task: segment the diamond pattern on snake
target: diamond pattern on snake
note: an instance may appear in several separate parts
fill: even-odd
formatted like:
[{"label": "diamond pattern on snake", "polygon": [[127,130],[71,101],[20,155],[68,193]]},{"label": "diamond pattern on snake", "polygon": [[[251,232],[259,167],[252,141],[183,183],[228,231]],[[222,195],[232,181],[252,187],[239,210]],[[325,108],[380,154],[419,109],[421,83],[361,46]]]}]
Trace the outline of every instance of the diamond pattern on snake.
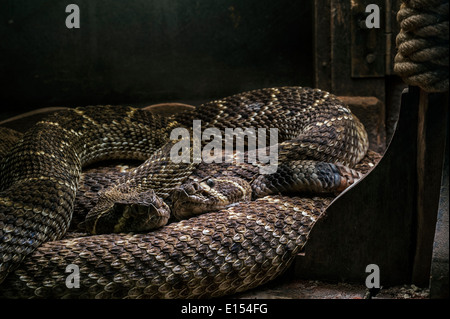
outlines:
[{"label": "diamond pattern on snake", "polygon": [[[367,134],[362,124],[340,100],[330,93],[317,89],[298,87],[280,87],[250,91],[206,103],[194,109],[166,117],[143,110],[122,106],[90,106],[60,111],[39,122],[23,135],[1,130],[0,158],[0,295],[4,297],[27,298],[207,298],[229,295],[256,287],[277,277],[287,269],[295,256],[307,242],[310,230],[336,195],[361,178],[376,156],[368,150]],[[183,127],[191,130],[193,120],[200,120],[203,128],[216,128],[222,132],[227,128],[278,128],[278,144],[266,147],[278,147],[277,170],[271,174],[261,174],[259,169],[266,164],[259,162],[229,162],[209,163],[192,161],[175,163],[170,157],[170,151],[179,140],[170,140],[172,129]],[[84,168],[105,160],[136,160],[142,163],[135,167],[83,173]],[[68,265],[77,265],[79,284],[75,287],[66,284]],[[246,150],[243,158],[248,158],[253,150]]]}]

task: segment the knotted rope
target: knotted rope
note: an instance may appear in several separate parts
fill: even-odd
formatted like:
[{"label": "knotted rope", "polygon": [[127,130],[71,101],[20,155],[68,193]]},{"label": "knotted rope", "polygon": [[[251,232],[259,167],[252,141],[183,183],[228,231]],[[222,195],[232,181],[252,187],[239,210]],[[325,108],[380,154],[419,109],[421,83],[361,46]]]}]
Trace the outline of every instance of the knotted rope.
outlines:
[{"label": "knotted rope", "polygon": [[397,14],[397,21],[399,22],[401,30],[397,36],[396,41],[398,51],[395,60],[394,70],[407,84],[417,86],[428,92],[444,92],[449,90],[449,0],[404,0]]}]

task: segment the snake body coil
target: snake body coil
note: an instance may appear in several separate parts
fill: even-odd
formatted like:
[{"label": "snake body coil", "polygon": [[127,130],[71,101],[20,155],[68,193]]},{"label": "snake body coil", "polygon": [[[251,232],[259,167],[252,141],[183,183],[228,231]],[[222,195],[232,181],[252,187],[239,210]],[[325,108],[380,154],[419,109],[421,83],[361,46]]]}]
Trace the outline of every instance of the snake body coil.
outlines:
[{"label": "snake body coil", "polygon": [[[194,110],[164,118],[145,111],[127,107],[86,107],[62,111],[40,122],[20,139],[0,162],[0,282],[0,295],[14,297],[190,298],[222,296],[254,287],[274,278],[282,272],[305,243],[311,227],[331,201],[330,197],[301,198],[272,195],[174,223],[150,232],[131,234],[109,234],[63,239],[71,220],[82,167],[104,159],[148,159],[143,164],[121,179],[115,188],[120,198],[113,198],[107,191],[97,206],[110,201],[122,208],[137,197],[141,201],[151,201],[154,211],[165,207],[170,194],[200,168],[193,163],[171,163],[167,156],[171,145],[170,132],[177,127],[192,127],[192,120],[201,120],[203,128],[278,128],[281,165],[298,159],[335,163],[353,166],[364,157],[368,148],[367,134],[358,119],[333,95],[317,89],[287,87],[257,90],[206,103]],[[67,288],[67,265],[75,265],[79,268],[80,288]],[[271,177],[271,182],[282,177],[280,173]],[[301,179],[304,173],[297,170],[296,175]]]}]

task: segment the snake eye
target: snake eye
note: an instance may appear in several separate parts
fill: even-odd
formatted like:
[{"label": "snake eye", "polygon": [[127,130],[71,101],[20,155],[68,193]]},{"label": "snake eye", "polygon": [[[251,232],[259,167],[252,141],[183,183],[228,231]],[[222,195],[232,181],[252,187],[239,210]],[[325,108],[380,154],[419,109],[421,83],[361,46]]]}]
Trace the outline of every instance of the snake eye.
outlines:
[{"label": "snake eye", "polygon": [[212,188],[213,186],[214,188],[215,183],[213,179],[207,179],[206,182],[207,185]]}]

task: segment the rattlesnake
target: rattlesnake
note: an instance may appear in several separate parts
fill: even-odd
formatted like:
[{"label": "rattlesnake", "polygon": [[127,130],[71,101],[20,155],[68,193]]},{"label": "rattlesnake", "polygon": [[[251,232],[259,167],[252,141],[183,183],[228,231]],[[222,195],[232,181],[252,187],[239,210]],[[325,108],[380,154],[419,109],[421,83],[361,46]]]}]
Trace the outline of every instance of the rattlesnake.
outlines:
[{"label": "rattlesnake", "polygon": [[[316,189],[329,183],[331,192],[342,190],[362,175],[351,169],[366,155],[368,147],[367,135],[362,124],[335,96],[319,89],[284,87],[251,91],[206,103],[192,110],[166,118],[135,108],[114,106],[83,107],[61,111],[38,123],[18,141],[0,162],[0,281],[0,295],[11,297],[195,298],[223,296],[254,287],[274,278],[284,271],[306,242],[310,229],[332,200],[332,196],[310,197],[282,196],[275,193],[286,190],[310,189],[299,184],[310,183]],[[225,177],[247,179],[252,190],[261,192],[258,199],[216,208],[220,210],[170,224],[153,231],[136,228],[137,233],[126,233],[60,238],[65,235],[70,223],[82,167],[98,161],[112,158],[146,160],[143,164],[123,176],[116,185],[104,191],[97,203],[97,212],[122,209],[132,214],[134,210],[126,208],[136,199],[140,202],[134,213],[154,214],[166,210],[183,194],[186,201],[193,192],[191,187],[213,189],[203,177],[212,175],[220,181],[220,170],[228,171]],[[232,176],[244,166],[214,164],[172,163],[167,154],[174,143],[169,137],[175,127],[191,127],[193,119],[202,120],[202,128],[215,127],[220,129],[253,127],[278,129],[279,162],[285,171],[258,177],[252,170]],[[77,265],[79,272],[79,288],[67,288],[67,265]],[[129,231],[138,224],[126,218],[126,227],[114,230]],[[166,211],[158,216],[156,226],[167,223]],[[180,216],[194,212],[183,204]],[[90,227],[97,223],[102,224],[101,218],[93,217]],[[322,174],[323,164],[333,168]],[[282,183],[286,173],[294,174]]]}]

